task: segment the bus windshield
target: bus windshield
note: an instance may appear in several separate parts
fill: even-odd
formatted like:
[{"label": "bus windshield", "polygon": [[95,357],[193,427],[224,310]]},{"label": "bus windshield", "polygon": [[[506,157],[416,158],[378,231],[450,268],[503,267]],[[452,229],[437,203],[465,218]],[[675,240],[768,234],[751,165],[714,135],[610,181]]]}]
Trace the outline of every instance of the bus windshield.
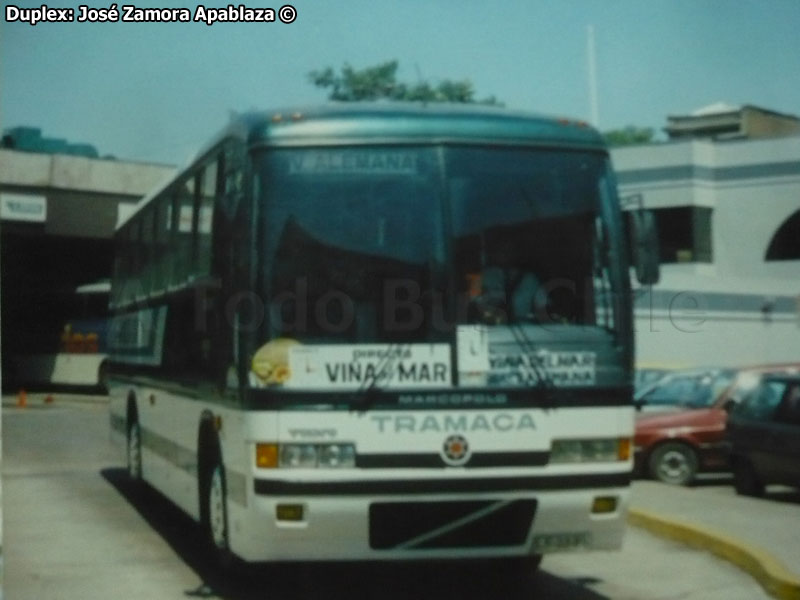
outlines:
[{"label": "bus windshield", "polygon": [[[542,324],[595,324],[597,320],[597,301],[607,297],[609,285],[607,219],[609,215],[605,159],[601,156],[587,153],[469,148],[450,148],[446,153],[448,194],[451,208],[453,264],[460,295],[469,299],[468,320],[491,324],[535,322]],[[605,326],[611,326],[613,317],[607,312],[599,314]]]},{"label": "bus windshield", "polygon": [[261,208],[265,225],[263,258],[264,289],[270,301],[270,325],[274,334],[300,338],[305,342],[318,340],[359,342],[428,340],[433,334],[429,317],[402,329],[387,322],[385,310],[398,287],[418,286],[416,295],[428,296],[441,282],[434,281],[443,263],[443,227],[436,152],[432,149],[369,149],[301,150],[274,151],[265,156],[263,167],[265,198]]},{"label": "bus windshield", "polygon": [[506,324],[595,325],[614,330],[610,252],[620,237],[609,233],[614,217],[608,159],[600,153],[470,146],[440,147],[386,147],[272,150],[257,157],[257,183],[261,219],[260,286],[270,305],[267,338],[290,337],[305,343],[383,343],[447,340],[458,324],[502,325]]}]

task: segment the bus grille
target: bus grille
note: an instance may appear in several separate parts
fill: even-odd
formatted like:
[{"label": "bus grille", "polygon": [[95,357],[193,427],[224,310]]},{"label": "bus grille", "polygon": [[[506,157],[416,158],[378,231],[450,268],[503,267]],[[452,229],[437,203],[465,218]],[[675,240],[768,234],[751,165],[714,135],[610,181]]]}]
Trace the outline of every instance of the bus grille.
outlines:
[{"label": "bus grille", "polygon": [[404,502],[371,504],[369,511],[369,525],[370,547],[375,550],[394,549],[431,549],[515,546],[523,544],[527,539],[537,506],[536,499],[504,501],[491,500],[481,501]]}]

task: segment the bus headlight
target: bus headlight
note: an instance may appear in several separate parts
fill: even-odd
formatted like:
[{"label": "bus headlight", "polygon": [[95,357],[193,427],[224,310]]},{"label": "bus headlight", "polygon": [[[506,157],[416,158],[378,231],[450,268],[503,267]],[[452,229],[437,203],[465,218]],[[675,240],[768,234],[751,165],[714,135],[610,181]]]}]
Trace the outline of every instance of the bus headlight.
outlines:
[{"label": "bus headlight", "polygon": [[[319,444],[293,444],[256,444],[256,466],[263,468],[351,468],[355,467],[355,460],[356,454],[354,445],[349,443]],[[273,449],[274,454],[278,455],[278,460],[273,463],[263,459],[267,448]]]},{"label": "bus headlight", "polygon": [[551,447],[550,463],[608,462],[629,460],[630,455],[630,438],[621,438],[619,439],[587,439],[565,440],[553,440]]},{"label": "bus headlight", "polygon": [[331,444],[319,446],[319,466],[326,468],[351,468],[355,467],[355,447],[351,444]]},{"label": "bus headlight", "polygon": [[279,466],[282,468],[312,468],[317,466],[317,458],[318,454],[316,446],[307,444],[287,444],[281,445],[280,454],[280,461]]}]

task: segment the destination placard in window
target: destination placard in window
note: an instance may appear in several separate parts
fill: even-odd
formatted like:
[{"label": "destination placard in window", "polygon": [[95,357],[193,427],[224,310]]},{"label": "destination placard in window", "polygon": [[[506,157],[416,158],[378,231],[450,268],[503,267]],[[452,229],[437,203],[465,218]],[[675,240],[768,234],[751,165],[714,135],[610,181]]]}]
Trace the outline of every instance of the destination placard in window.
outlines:
[{"label": "destination placard in window", "polygon": [[366,389],[370,387],[400,389],[445,388],[450,387],[452,382],[449,344],[426,344],[392,345],[367,344],[363,345],[333,345],[293,346],[289,351],[289,375],[285,383],[286,387],[306,389],[347,390]]},{"label": "destination placard in window", "polygon": [[289,161],[289,175],[295,175],[306,174],[325,175],[416,175],[418,171],[416,154],[409,152],[344,151],[311,151],[309,152],[299,152],[290,156]]},{"label": "destination placard in window", "polygon": [[533,353],[508,354],[495,352],[489,351],[490,371],[487,383],[492,386],[535,386],[543,381],[561,387],[594,385],[596,381],[596,353],[588,351],[549,351],[543,350]]}]

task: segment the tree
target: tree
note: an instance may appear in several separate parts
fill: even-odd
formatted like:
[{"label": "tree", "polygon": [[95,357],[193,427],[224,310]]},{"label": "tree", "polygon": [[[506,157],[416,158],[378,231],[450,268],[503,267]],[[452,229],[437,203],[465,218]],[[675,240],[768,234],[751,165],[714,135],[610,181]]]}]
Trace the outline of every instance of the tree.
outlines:
[{"label": "tree", "polygon": [[425,81],[412,85],[396,81],[396,75],[399,61],[393,60],[359,70],[355,69],[346,63],[337,74],[331,67],[309,73],[309,79],[315,86],[329,90],[328,99],[336,101],[355,101],[385,99],[401,101],[476,103],[492,105],[501,105],[494,96],[480,100],[475,100],[475,93],[471,82],[465,79],[460,81],[444,80],[434,87]]},{"label": "tree", "polygon": [[610,146],[622,146],[649,143],[653,141],[654,131],[652,128],[641,128],[630,125],[622,129],[608,131],[603,133],[606,143]]}]

